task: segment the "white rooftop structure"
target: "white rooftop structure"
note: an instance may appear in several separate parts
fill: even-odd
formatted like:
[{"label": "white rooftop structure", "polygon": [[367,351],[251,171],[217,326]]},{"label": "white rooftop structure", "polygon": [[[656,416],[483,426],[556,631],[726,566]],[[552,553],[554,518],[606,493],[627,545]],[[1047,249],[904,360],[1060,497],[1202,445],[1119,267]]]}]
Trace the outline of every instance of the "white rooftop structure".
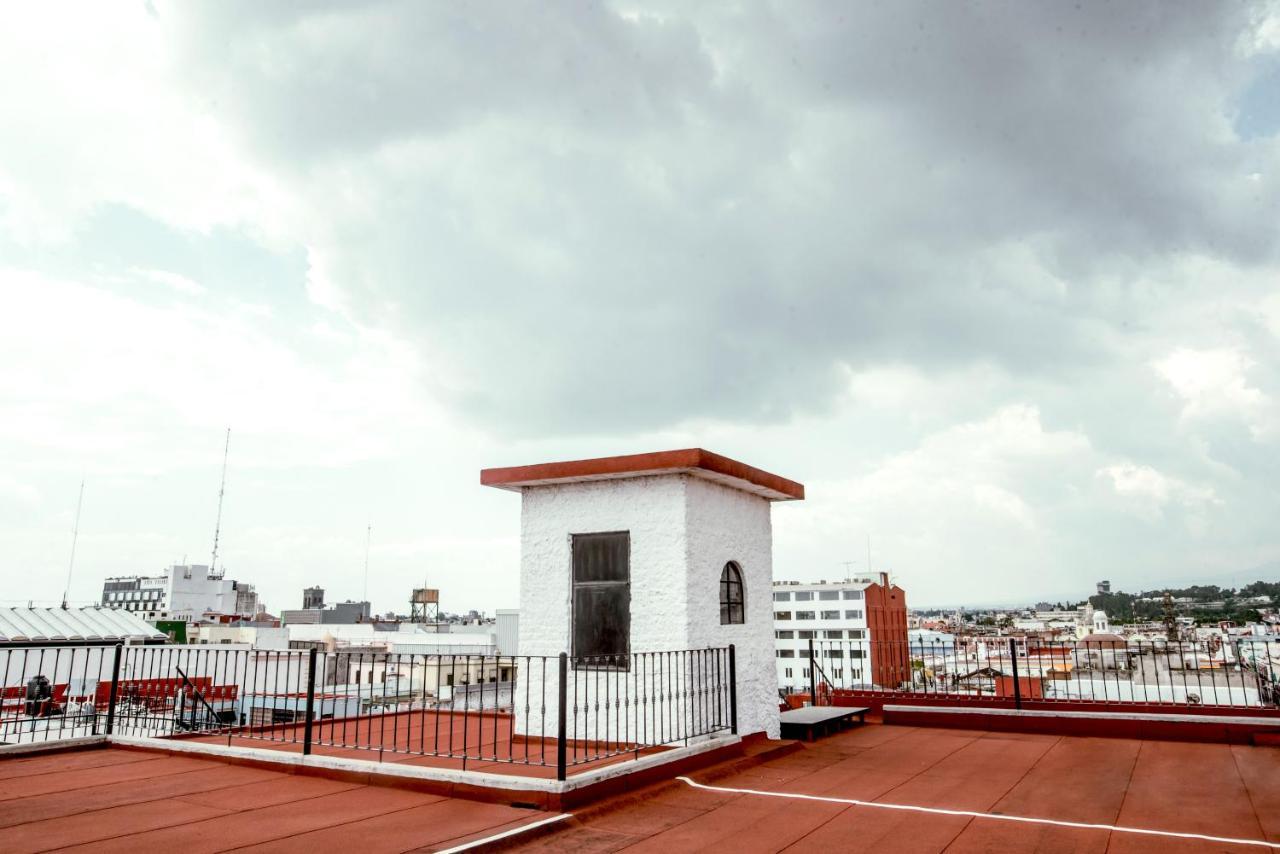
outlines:
[{"label": "white rooftop structure", "polygon": [[0,645],[81,644],[97,644],[163,642],[167,636],[134,614],[120,610],[95,607],[70,608],[52,607],[0,607]]},{"label": "white rooftop structure", "polygon": [[[736,648],[737,731],[778,737],[779,727],[772,617],[772,502],[804,499],[803,485],[699,448],[482,470],[481,484],[521,492],[521,600],[517,640],[521,655],[555,657],[564,652],[573,658],[574,704],[592,706],[601,681],[599,671],[630,672],[642,682],[656,680],[653,675],[640,676],[641,660],[633,655]],[[666,687],[675,721],[684,718],[680,686]],[[605,727],[626,725],[607,716],[632,714],[603,698]],[[542,727],[542,709],[517,723],[533,733]],[[545,715],[555,720],[555,698],[547,698]],[[599,722],[591,719],[583,729],[589,739]],[[654,696],[660,689],[656,683],[639,688]],[[584,694],[576,692],[581,677]]]}]

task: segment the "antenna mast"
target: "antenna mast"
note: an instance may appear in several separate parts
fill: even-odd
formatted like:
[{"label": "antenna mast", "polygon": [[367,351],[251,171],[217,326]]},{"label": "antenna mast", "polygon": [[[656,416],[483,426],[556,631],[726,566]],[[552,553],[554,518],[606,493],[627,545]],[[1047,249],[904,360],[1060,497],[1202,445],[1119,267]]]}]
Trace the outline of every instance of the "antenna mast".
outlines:
[{"label": "antenna mast", "polygon": [[366,550],[364,566],[364,584],[362,598],[368,604],[368,580],[369,558],[371,535],[371,523],[368,522],[366,532]]},{"label": "antenna mast", "polygon": [[80,520],[84,488],[84,478],[82,477],[77,505],[69,563],[67,580],[61,606],[64,611],[68,608],[69,592],[73,571],[75,554],[78,537],[78,529]]},{"label": "antenna mast", "polygon": [[224,448],[224,456],[221,481],[218,499],[218,505],[211,561],[209,570],[211,575],[215,571],[217,559],[221,517],[225,485],[227,462],[229,450],[230,426],[226,432],[226,438]]}]

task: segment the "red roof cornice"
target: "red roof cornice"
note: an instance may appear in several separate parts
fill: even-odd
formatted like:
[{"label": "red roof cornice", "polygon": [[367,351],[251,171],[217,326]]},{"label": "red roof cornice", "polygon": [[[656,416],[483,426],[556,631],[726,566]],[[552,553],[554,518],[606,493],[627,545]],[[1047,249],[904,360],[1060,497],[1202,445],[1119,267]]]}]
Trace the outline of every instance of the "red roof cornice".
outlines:
[{"label": "red roof cornice", "polygon": [[677,450],[481,470],[480,484],[519,491],[526,487],[563,483],[653,475],[686,473],[723,483],[774,500],[803,500],[804,485],[699,448]]}]

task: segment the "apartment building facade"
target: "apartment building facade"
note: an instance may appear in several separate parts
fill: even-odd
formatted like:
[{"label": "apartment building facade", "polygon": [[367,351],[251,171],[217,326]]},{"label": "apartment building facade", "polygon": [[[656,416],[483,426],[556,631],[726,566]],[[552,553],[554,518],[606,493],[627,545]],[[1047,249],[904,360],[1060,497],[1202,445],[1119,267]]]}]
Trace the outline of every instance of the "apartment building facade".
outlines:
[{"label": "apartment building facade", "polygon": [[819,670],[814,681],[836,687],[876,686],[891,687],[909,678],[909,665],[905,595],[901,588],[889,583],[886,573],[877,579],[859,578],[811,583],[779,581],[773,583],[775,650],[778,685],[781,694],[808,690],[810,685],[809,653],[811,641]]},{"label": "apartment building facade", "polygon": [[132,612],[147,620],[200,620],[205,613],[229,614],[252,616],[262,608],[253,585],[226,578],[222,571],[211,571],[207,565],[172,565],[156,576],[132,576],[107,578],[104,583],[101,606]]}]

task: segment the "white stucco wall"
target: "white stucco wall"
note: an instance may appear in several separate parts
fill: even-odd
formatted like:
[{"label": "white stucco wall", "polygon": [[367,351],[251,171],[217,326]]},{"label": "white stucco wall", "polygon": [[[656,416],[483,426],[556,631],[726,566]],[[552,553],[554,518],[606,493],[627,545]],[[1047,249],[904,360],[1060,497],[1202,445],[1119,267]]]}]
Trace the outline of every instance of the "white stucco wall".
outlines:
[{"label": "white stucco wall", "polygon": [[[631,653],[644,653],[738,645],[739,731],[778,734],[772,638],[770,505],[762,498],[689,475],[671,474],[531,487],[522,492],[520,655],[555,656],[571,648],[572,534],[629,531],[631,548]],[[580,710],[571,716],[570,737],[577,719],[577,737],[597,737],[607,720],[610,733],[647,733],[656,719],[665,735],[679,734],[684,721],[705,719],[707,708],[667,696],[682,693],[684,673],[668,661],[644,661],[626,677],[571,671],[570,705]],[[719,625],[719,577],[725,561],[737,560],[743,568],[748,615],[745,626]],[[553,734],[557,712],[554,688],[555,662],[546,662],[551,675],[544,724],[540,703],[516,715],[517,732]],[[644,697],[640,708],[626,709],[626,698]],[[661,673],[661,685],[647,683],[647,673]],[[655,711],[654,703],[660,696],[663,707]]]},{"label": "white stucco wall", "polygon": [[[724,647],[732,643],[736,647],[739,734],[765,731],[771,739],[779,737],[778,700],[773,633],[771,503],[762,497],[692,476],[687,480],[686,501],[687,580],[686,597],[689,606],[686,636],[689,647]],[[721,625],[719,621],[719,581],[725,563],[736,560],[742,570],[745,590],[745,622],[740,625]]]},{"label": "white stucco wall", "polygon": [[521,549],[521,618],[519,628],[519,647],[522,655],[554,655],[570,650],[572,534],[619,531],[630,531],[631,611],[631,652],[677,649],[688,617],[684,580],[685,553],[685,476],[668,475],[531,487],[523,491]]}]

